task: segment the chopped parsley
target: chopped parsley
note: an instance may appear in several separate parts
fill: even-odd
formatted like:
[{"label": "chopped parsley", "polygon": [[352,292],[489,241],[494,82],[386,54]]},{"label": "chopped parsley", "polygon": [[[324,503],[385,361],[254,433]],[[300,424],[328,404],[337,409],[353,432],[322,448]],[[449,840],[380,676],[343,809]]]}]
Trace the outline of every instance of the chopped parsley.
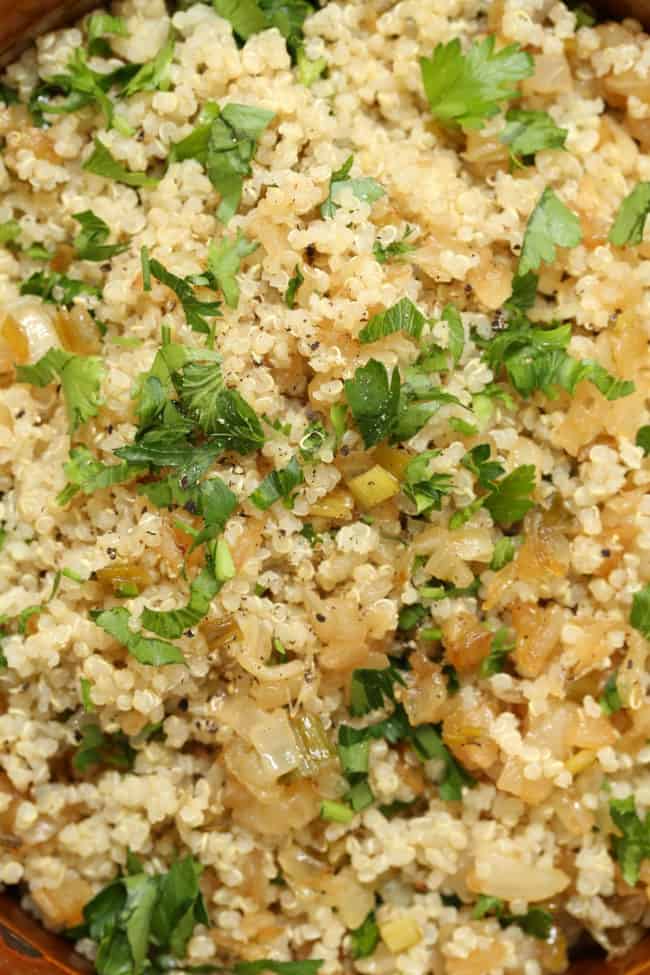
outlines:
[{"label": "chopped parsley", "polygon": [[[155,611],[145,607],[140,619],[142,627],[165,639],[177,639],[188,629],[194,626],[207,615],[213,598],[220,590],[225,579],[221,578],[217,561],[217,553],[209,546],[205,565],[191,582],[188,602],[186,606],[180,609],[164,611]],[[230,577],[228,569],[225,574]],[[235,509],[233,504],[231,510]]]},{"label": "chopped parsley", "polygon": [[5,106],[9,106],[13,104],[19,104],[19,98],[18,93],[15,89],[3,82],[0,82],[0,100]]},{"label": "chopped parsley", "polygon": [[203,301],[197,297],[191,276],[182,278],[167,270],[158,260],[149,257],[146,247],[142,247],[141,258],[143,269],[143,281],[145,290],[148,290],[147,283],[152,276],[175,293],[181,303],[188,325],[196,332],[208,335],[213,335],[213,330],[206,317],[221,317],[221,303],[217,301]]},{"label": "chopped parsley", "polygon": [[362,923],[359,927],[349,932],[351,944],[351,954],[354,959],[359,959],[367,957],[373,954],[379,942],[380,935],[374,911],[370,911]]},{"label": "chopped parsley", "polygon": [[320,57],[314,60],[310,60],[306,55],[303,48],[300,48],[297,53],[296,60],[297,78],[298,82],[308,88],[321,78],[327,69],[327,61],[324,57]]},{"label": "chopped parsley", "polygon": [[627,244],[640,244],[643,239],[645,225],[647,217],[650,212],[650,182],[643,181],[636,184],[633,190],[625,197],[620,206],[608,235],[608,241],[617,246],[623,246]]},{"label": "chopped parsley", "polygon": [[95,706],[92,697],[92,684],[86,677],[80,677],[80,691],[82,703],[85,711],[87,712],[91,712],[95,711]]},{"label": "chopped parsley", "polygon": [[[76,47],[66,66],[66,71],[49,77],[35,88],[30,97],[29,108],[36,124],[42,126],[45,121],[44,116],[70,113],[95,103],[104,114],[107,129],[111,129],[114,119],[114,106],[107,92],[117,79],[115,72],[103,73],[95,71],[88,66],[86,53],[82,47]],[[57,96],[63,96],[61,101]]]},{"label": "chopped parsley", "polygon": [[602,695],[599,700],[600,707],[606,716],[610,716],[618,711],[623,707],[617,684],[618,672],[614,671],[608,678],[605,684]]},{"label": "chopped parsley", "polygon": [[563,149],[569,131],[558,126],[546,111],[534,110],[510,109],[506,114],[506,125],[500,134],[500,141],[509,147],[511,161],[516,165],[532,165],[537,152],[547,149]]},{"label": "chopped parsley", "polygon": [[192,133],[173,147],[170,162],[194,158],[204,166],[211,182],[222,197],[216,212],[218,219],[226,225],[237,210],[241,199],[244,178],[252,174],[251,163],[254,157],[259,139],[274,117],[274,112],[252,106],[230,103],[220,109],[216,103],[210,103],[204,109],[198,125]]},{"label": "chopped parsley", "polygon": [[214,241],[210,244],[208,255],[208,269],[217,285],[223,293],[226,304],[231,308],[237,308],[239,300],[240,292],[236,277],[240,269],[242,259],[253,253],[260,245],[256,242],[250,242],[239,229],[235,239],[224,237],[218,242]]},{"label": "chopped parsley", "polygon": [[609,400],[621,398],[635,391],[634,383],[614,377],[598,363],[592,360],[576,360],[566,351],[571,338],[571,327],[568,323],[548,329],[534,324],[520,314],[506,329],[498,333],[488,343],[481,342],[485,347],[484,357],[486,362],[495,373],[503,366],[511,384],[520,395],[527,398],[539,389],[552,399],[559,387],[572,394],[580,381],[589,381]]},{"label": "chopped parsley", "polygon": [[620,866],[623,878],[630,886],[634,886],[639,879],[640,867],[642,860],[650,858],[650,813],[646,813],[645,819],[641,819],[636,812],[635,799],[631,796],[625,799],[610,800],[609,807],[610,816],[619,834],[612,837],[612,848],[614,856]]},{"label": "chopped parsley", "polygon": [[650,639],[650,583],[646,586],[634,593],[630,617],[630,622],[632,626],[640,632],[646,639]]},{"label": "chopped parsley", "polygon": [[42,298],[45,302],[64,306],[69,308],[73,305],[76,298],[82,296],[97,298],[102,297],[100,289],[81,280],[68,277],[58,272],[39,271],[31,275],[21,286],[20,291],[21,295],[34,295]]},{"label": "chopped parsley", "polygon": [[157,666],[184,663],[184,658],[180,649],[168,642],[153,638],[148,638],[130,629],[129,623],[131,618],[129,611],[124,607],[116,607],[111,609],[93,613],[92,618],[96,624],[119,643],[125,646],[134,658],[144,665]]},{"label": "chopped parsley", "polygon": [[442,315],[442,320],[445,321],[448,327],[448,351],[452,359],[453,365],[458,365],[462,355],[465,339],[464,329],[460,315],[456,308],[452,305],[448,303],[443,310]]},{"label": "chopped parsley", "polygon": [[109,226],[90,209],[73,215],[73,219],[79,223],[81,229],[73,240],[77,258],[84,260],[96,262],[103,262],[127,250],[129,246],[128,242],[112,244],[106,244],[110,234]]},{"label": "chopped parsley", "polygon": [[453,485],[451,475],[440,473],[430,473],[430,461],[440,454],[440,450],[429,450],[411,459],[405,469],[402,487],[405,495],[411,499],[416,507],[416,517],[424,514],[431,510],[440,510],[443,497],[451,492]]},{"label": "chopped parsley", "polygon": [[455,529],[463,525],[483,506],[487,509],[496,523],[506,527],[522,518],[535,504],[530,498],[535,486],[535,465],[521,465],[504,477],[505,470],[499,462],[490,460],[490,444],[479,444],[463,457],[462,464],[477,477],[478,484],[489,492],[453,514],[450,520],[449,527]]},{"label": "chopped parsley", "polygon": [[642,448],[643,452],[646,457],[650,455],[650,425],[644,425],[638,429],[635,440],[636,445]]},{"label": "chopped parsley", "polygon": [[304,480],[303,471],[295,455],[284,469],[275,470],[266,476],[250,496],[250,502],[264,512],[279,500],[290,501],[292,493]]},{"label": "chopped parsley", "polygon": [[489,652],[482,662],[480,668],[480,676],[484,678],[490,677],[504,670],[506,666],[507,660],[511,652],[515,647],[515,641],[511,632],[507,627],[502,626],[495,633],[492,640]]},{"label": "chopped parsley", "polygon": [[516,552],[515,539],[505,536],[496,541],[489,567],[493,571],[499,571],[512,561]]},{"label": "chopped parsley", "polygon": [[416,603],[411,605],[402,606],[399,611],[398,618],[398,630],[403,631],[408,631],[414,629],[429,613],[421,603]]},{"label": "chopped parsley", "polygon": [[101,765],[116,768],[121,771],[128,771],[132,769],[136,753],[130,745],[127,736],[120,732],[106,736],[98,724],[90,723],[83,726],[81,732],[81,741],[72,761],[74,768],[80,772],[86,772],[90,767]]},{"label": "chopped parsley", "polygon": [[306,0],[213,0],[214,8],[219,15],[230,22],[233,30],[239,39],[245,41],[254,34],[275,26],[286,40],[288,48],[293,58],[299,57],[302,50],[302,30],[305,19],[316,8]]},{"label": "chopped parsley", "polygon": [[[402,742],[409,743],[422,761],[436,759],[443,763],[443,771],[439,786],[440,797],[446,801],[456,801],[462,799],[462,788],[474,786],[474,779],[460,766],[442,740],[439,728],[431,724],[411,726],[403,706],[397,703],[391,714],[382,720],[361,728],[340,724],[338,735],[338,751],[342,769],[352,788],[363,786],[364,802],[369,802],[371,794],[367,781],[371,740],[384,738],[391,744]],[[384,678],[373,676],[371,684],[365,670],[363,680],[357,680],[354,701],[359,713],[367,713],[361,709],[372,706],[381,698],[385,701],[395,701],[393,689],[388,690],[388,684],[403,683],[398,670],[392,665],[382,671]],[[369,698],[366,688],[371,692]]]},{"label": "chopped parsley", "polygon": [[405,687],[405,682],[398,668],[392,664],[386,668],[380,669],[362,668],[353,670],[350,688],[350,711],[353,716],[362,716],[376,709],[382,708],[386,702],[395,702],[394,685],[397,683]]},{"label": "chopped parsley", "polygon": [[124,97],[131,97],[139,92],[146,92],[159,90],[164,91],[168,90],[170,84],[168,76],[175,49],[175,42],[173,33],[171,31],[164,44],[152,60],[141,65],[135,74],[131,77],[121,92]]},{"label": "chopped parsley", "polygon": [[12,219],[0,224],[0,245],[6,245],[15,243],[21,235],[21,228],[19,223],[15,220]]},{"label": "chopped parsley", "polygon": [[39,361],[32,365],[16,366],[16,377],[18,382],[25,382],[43,388],[58,379],[61,383],[71,432],[90,419],[98,414],[101,405],[100,388],[106,369],[101,359],[94,356],[77,356],[58,348],[51,348]]},{"label": "chopped parsley", "polygon": [[550,263],[554,261],[556,256],[556,247],[575,247],[582,241],[582,232],[578,216],[564,205],[552,189],[547,187],[543,192],[529,218],[525,232],[517,272],[519,277],[525,276],[528,272],[537,270],[543,262]]},{"label": "chopped parsley", "polygon": [[419,341],[426,320],[424,316],[409,298],[405,297],[389,308],[373,316],[365,327],[359,332],[359,339],[362,344],[374,342],[395,332],[401,331]]},{"label": "chopped parsley", "polygon": [[124,165],[114,158],[107,146],[95,135],[93,152],[81,167],[85,170],[101,177],[123,183],[130,186],[148,188],[154,187],[159,183],[156,178],[147,176],[146,172],[135,172],[126,169]]},{"label": "chopped parsley", "polygon": [[295,308],[297,292],[305,280],[301,270],[300,265],[296,264],[293,275],[290,279],[284,297],[285,303],[289,309]]},{"label": "chopped parsley", "polygon": [[354,378],[345,382],[345,393],[348,404],[361,434],[366,447],[374,446],[389,435],[397,422],[400,393],[400,380],[399,371],[395,368],[390,379],[384,363],[371,359],[367,364],[358,368],[355,373]]},{"label": "chopped parsley", "polygon": [[497,524],[507,527],[523,518],[526,512],[534,506],[534,502],[531,498],[535,488],[535,465],[521,465],[500,480],[493,489],[483,500],[483,505],[490,513],[493,519]]},{"label": "chopped parsley", "polygon": [[518,96],[517,83],[533,74],[534,59],[517,44],[506,46],[495,52],[495,36],[491,35],[482,40],[473,42],[467,52],[463,54],[459,38],[437,45],[430,59],[421,58],[420,62],[423,84],[432,114],[440,122],[446,125],[459,125],[466,129],[480,129],[485,121],[497,113],[502,103]]},{"label": "chopped parsley", "polygon": [[321,204],[320,213],[323,218],[330,218],[334,216],[339,206],[337,199],[341,192],[346,189],[350,189],[355,197],[360,201],[372,203],[385,195],[385,190],[377,181],[369,177],[349,177],[354,161],[354,156],[350,155],[339,169],[332,172],[328,193],[325,201]]},{"label": "chopped parsley", "polygon": [[322,960],[309,959],[300,961],[281,962],[270,959],[260,959],[252,962],[237,962],[233,968],[234,975],[262,975],[267,972],[271,972],[275,975],[315,975],[324,964]]},{"label": "chopped parsley", "polygon": [[87,31],[87,49],[90,56],[112,57],[112,51],[110,45],[105,39],[107,35],[122,37],[129,36],[127,25],[124,18],[103,13],[94,13],[89,18],[86,25]]},{"label": "chopped parsley", "polygon": [[414,250],[416,245],[407,239],[413,234],[414,230],[411,226],[407,225],[401,238],[386,245],[382,244],[379,239],[375,240],[373,247],[373,255],[378,262],[382,264],[404,260],[406,256]]},{"label": "chopped parsley", "polygon": [[114,880],[97,894],[83,909],[83,924],[67,933],[75,939],[90,937],[98,946],[95,964],[98,975],[139,975],[145,971],[156,972],[179,967],[171,960],[185,958],[188,943],[197,924],[209,925],[209,920],[199,884],[203,866],[190,856],[174,862],[166,873],[147,874],[138,860],[129,853],[126,874]]},{"label": "chopped parsley", "polygon": [[142,466],[135,466],[125,463],[114,465],[107,465],[94,458],[90,450],[84,445],[77,445],[71,449],[68,461],[64,465],[64,470],[67,480],[66,486],[57,497],[57,504],[62,505],[66,504],[80,491],[88,496],[96,491],[133,479],[138,474],[146,469]]},{"label": "chopped parsley", "polygon": [[504,902],[499,898],[489,895],[480,895],[472,912],[472,919],[479,920],[491,914],[496,917],[501,927],[505,928],[512,925],[519,927],[525,934],[543,941],[548,940],[551,934],[554,922],[552,914],[542,908],[532,907],[523,915],[513,915],[506,912]]}]

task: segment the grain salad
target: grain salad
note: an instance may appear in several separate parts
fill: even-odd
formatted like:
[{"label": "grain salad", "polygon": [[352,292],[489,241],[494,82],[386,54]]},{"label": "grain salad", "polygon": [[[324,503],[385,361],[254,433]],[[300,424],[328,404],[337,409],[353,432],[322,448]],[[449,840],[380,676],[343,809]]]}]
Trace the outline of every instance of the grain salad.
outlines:
[{"label": "grain salad", "polygon": [[588,7],[544,0],[329,0],[216,0],[211,3],[118,0],[72,27],[45,35],[2,75],[0,97],[0,878],[46,926],[73,939],[102,975],[154,975],[163,971],[295,975],[559,975],[585,948],[620,955],[650,927],[650,412],[650,228],[650,40],[635,22],[602,23]]}]

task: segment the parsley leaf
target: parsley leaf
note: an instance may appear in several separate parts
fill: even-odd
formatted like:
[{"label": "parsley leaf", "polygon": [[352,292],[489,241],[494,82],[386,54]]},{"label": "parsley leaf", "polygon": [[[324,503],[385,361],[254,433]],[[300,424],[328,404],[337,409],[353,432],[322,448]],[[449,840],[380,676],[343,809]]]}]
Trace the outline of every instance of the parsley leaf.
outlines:
[{"label": "parsley leaf", "polygon": [[325,72],[328,66],[326,58],[321,57],[311,61],[306,55],[302,47],[297,50],[296,58],[297,78],[298,82],[308,88],[312,86]]},{"label": "parsley leaf", "polygon": [[646,639],[650,639],[650,583],[646,586],[634,593],[630,617],[630,622],[632,626],[640,632]]},{"label": "parsley leaf", "polygon": [[200,622],[208,613],[212,600],[221,588],[222,583],[216,579],[214,566],[208,559],[208,563],[191,582],[188,604],[180,609],[164,611],[155,611],[145,607],[143,611],[140,620],[142,627],[166,639],[177,639],[188,629]]},{"label": "parsley leaf", "polygon": [[80,690],[83,707],[86,712],[91,712],[95,711],[95,706],[92,699],[92,685],[91,681],[84,677],[80,677]]},{"label": "parsley leaf", "polygon": [[633,887],[638,882],[641,862],[645,859],[650,858],[650,813],[646,813],[645,819],[641,820],[636,811],[634,797],[623,799],[610,801],[609,809],[612,820],[621,835],[612,837],[612,846],[614,857],[619,863],[624,880]]},{"label": "parsley leaf", "polygon": [[405,682],[399,670],[392,664],[382,669],[360,668],[353,670],[350,689],[350,711],[353,716],[362,716],[373,710],[378,709],[384,706],[385,701],[395,702],[394,686],[396,682],[405,687]]},{"label": "parsley leaf", "polygon": [[498,480],[506,471],[498,461],[490,460],[491,449],[489,444],[479,444],[466,453],[461,461],[462,465],[477,477],[480,485],[488,490],[493,490]]},{"label": "parsley leaf", "polygon": [[271,972],[275,975],[315,975],[324,964],[323,960],[309,960],[282,962],[269,959],[261,959],[251,962],[237,962],[234,966],[234,975],[262,975],[266,972]]},{"label": "parsley leaf", "polygon": [[256,0],[213,0],[213,5],[218,15],[229,21],[235,34],[244,41],[251,36],[266,29],[270,26],[267,18]]},{"label": "parsley leaf", "polygon": [[77,445],[71,449],[69,459],[64,465],[64,470],[67,480],[66,486],[56,499],[59,505],[67,504],[75,494],[79,492],[89,495],[99,490],[130,480],[146,468],[139,466],[133,466],[127,463],[123,463],[115,465],[107,465],[94,458],[90,450],[85,445]]},{"label": "parsley leaf", "polygon": [[214,429],[223,450],[230,450],[243,454],[251,453],[262,447],[265,441],[265,437],[260,421],[253,409],[236,390],[226,389],[218,398],[218,413],[214,421]]},{"label": "parsley leaf", "polygon": [[83,165],[82,169],[104,178],[113,180],[134,187],[155,187],[158,183],[157,179],[149,176],[144,172],[134,172],[126,169],[123,164],[117,161],[103,142],[95,135],[93,152]]},{"label": "parsley leaf", "polygon": [[128,82],[121,92],[124,97],[131,97],[137,93],[160,90],[165,91],[169,88],[168,71],[174,56],[175,42],[173,33],[171,31],[164,44],[152,60],[141,65],[138,71]]},{"label": "parsley leaf", "polygon": [[81,741],[72,761],[74,768],[80,772],[86,771],[90,766],[103,765],[116,768],[121,771],[129,771],[133,766],[136,753],[129,743],[127,736],[121,732],[105,736],[98,724],[85,724],[81,730]]},{"label": "parsley leaf", "polygon": [[94,13],[89,18],[86,25],[88,42],[87,47],[89,56],[111,57],[112,52],[110,46],[105,39],[105,35],[124,37],[129,36],[125,18],[102,13]]},{"label": "parsley leaf", "polygon": [[62,386],[71,432],[97,414],[101,405],[100,388],[106,369],[101,359],[94,356],[77,356],[58,348],[52,347],[37,363],[30,365],[16,366],[16,378],[18,382],[25,382],[42,388],[59,379]]},{"label": "parsley leaf", "polygon": [[605,684],[602,695],[599,700],[600,707],[605,715],[608,716],[622,709],[623,705],[620,696],[617,685],[618,672],[614,671],[608,678]]},{"label": "parsley leaf", "polygon": [[205,362],[193,360],[187,363],[178,374],[178,391],[180,401],[186,413],[194,419],[204,432],[209,433],[216,431],[219,413],[219,397],[225,388],[219,360]]},{"label": "parsley leaf", "polygon": [[549,940],[553,926],[553,916],[546,910],[536,907],[531,907],[524,915],[511,915],[506,912],[503,900],[497,897],[481,894],[478,899],[472,912],[472,918],[476,920],[482,919],[489,914],[494,914],[502,928],[515,925],[528,935],[543,940]]},{"label": "parsley leaf", "polygon": [[642,242],[646,220],[650,209],[650,182],[643,181],[638,183],[630,193],[623,200],[608,235],[608,241],[617,246],[623,246],[627,244],[638,244]]},{"label": "parsley leaf", "polygon": [[3,82],[0,82],[0,101],[6,106],[14,104],[19,104],[18,92],[13,88]]},{"label": "parsley leaf", "polygon": [[436,46],[431,59],[421,58],[420,64],[424,88],[433,116],[444,124],[458,124],[467,129],[480,129],[486,120],[497,113],[502,102],[519,96],[516,83],[532,75],[534,68],[533,58],[516,44],[510,45],[494,53],[495,37],[491,34],[482,41],[475,41],[465,55],[461,52],[461,41],[457,38],[445,44],[441,43]]},{"label": "parsley leaf", "polygon": [[19,223],[15,220],[12,219],[0,224],[0,245],[6,245],[15,243],[21,235],[21,228]]},{"label": "parsley leaf", "polygon": [[573,393],[579,382],[586,380],[592,382],[609,401],[626,396],[635,390],[634,383],[611,376],[602,366],[591,360],[580,361],[573,358],[565,351],[569,344],[571,336],[571,328],[569,324],[548,328],[534,326],[524,316],[518,315],[513,323],[486,344],[485,361],[496,372],[503,365],[510,381],[519,394],[526,398],[538,389],[553,399],[557,387]]},{"label": "parsley leaf", "polygon": [[[31,95],[30,104],[36,107],[37,115],[48,114],[62,114],[71,112],[90,104],[97,103],[104,115],[107,128],[111,128],[113,121],[113,104],[107,93],[115,78],[115,73],[104,74],[93,70],[88,65],[84,48],[77,47],[66,65],[66,72],[51,77]],[[66,96],[62,102],[55,102],[50,99],[58,90]]]},{"label": "parsley leaf", "polygon": [[131,630],[129,626],[130,612],[124,607],[116,607],[111,609],[93,613],[93,619],[95,623],[118,642],[125,646],[134,657],[142,664],[157,666],[179,663],[184,663],[183,653],[174,645],[165,641],[152,638],[145,638],[141,634]]},{"label": "parsley leaf", "polygon": [[489,567],[493,571],[498,571],[511,562],[514,557],[516,549],[514,539],[504,536],[497,541],[495,545]]},{"label": "parsley leaf", "polygon": [[84,924],[67,933],[74,938],[88,937],[98,943],[96,966],[98,975],[141,975],[145,971],[158,972],[169,969],[170,955],[179,959],[185,957],[189,940],[196,924],[210,924],[199,885],[203,867],[190,856],[175,862],[167,873],[154,875],[146,874],[137,858],[129,854],[127,861],[127,874],[114,880],[86,905],[83,912]]},{"label": "parsley leaf", "polygon": [[556,247],[575,247],[582,241],[582,232],[578,216],[564,205],[551,188],[546,187],[529,218],[525,232],[517,271],[518,277],[538,269],[543,261],[548,263],[554,261],[556,256]]},{"label": "parsley leaf", "polygon": [[358,959],[367,957],[373,954],[379,942],[380,935],[374,911],[370,911],[360,926],[350,932],[351,945],[353,958]]},{"label": "parsley leaf", "polygon": [[40,271],[33,274],[21,285],[20,291],[21,295],[35,295],[41,297],[44,302],[71,307],[78,296],[85,295],[92,297],[101,297],[100,289],[81,280],[70,278],[57,272]]},{"label": "parsley leaf", "polygon": [[352,379],[345,382],[345,393],[347,401],[364,441],[366,447],[374,446],[389,435],[397,421],[400,392],[400,379],[398,369],[394,370],[390,379],[385,364],[371,358],[367,364],[358,368]]},{"label": "parsley leaf", "polygon": [[453,483],[450,475],[441,473],[431,474],[429,467],[430,460],[439,455],[440,450],[429,450],[411,459],[405,468],[403,486],[404,493],[411,499],[416,506],[416,515],[418,516],[430,510],[440,510],[442,498],[451,492]]},{"label": "parsley leaf", "polygon": [[255,251],[260,245],[256,242],[251,242],[238,229],[236,239],[225,237],[218,242],[214,241],[210,244],[208,255],[208,268],[222,292],[229,308],[237,308],[240,293],[236,278],[240,268],[241,260]]},{"label": "parsley leaf", "polygon": [[547,149],[563,149],[569,131],[558,126],[546,111],[515,109],[510,109],[506,114],[506,125],[500,134],[500,141],[509,147],[510,159],[517,165],[531,165],[535,155],[539,151]]},{"label": "parsley leaf", "polygon": [[448,327],[448,350],[454,365],[458,365],[462,355],[465,339],[465,335],[461,317],[455,306],[449,304],[444,307],[442,314],[442,320],[446,322]]},{"label": "parsley leaf", "polygon": [[232,103],[225,106],[210,126],[205,157],[205,166],[211,182],[221,195],[221,200],[217,210],[217,217],[223,224],[227,224],[238,208],[241,199],[244,177],[252,174],[251,163],[260,137],[274,117],[274,112],[255,107]]},{"label": "parsley leaf", "polygon": [[288,308],[292,309],[295,308],[296,302],[296,296],[299,289],[305,280],[299,265],[297,264],[294,269],[294,273],[290,280],[284,296],[285,302]]},{"label": "parsley leaf", "polygon": [[73,215],[73,219],[79,223],[81,228],[74,240],[76,255],[79,259],[100,262],[108,260],[114,256],[127,250],[129,246],[129,242],[110,245],[106,244],[110,233],[108,225],[89,209]]},{"label": "parsley leaf", "polygon": [[362,344],[374,342],[397,331],[402,331],[418,340],[420,337],[426,320],[424,316],[408,297],[404,297],[393,306],[373,316],[368,323],[359,333],[359,340]]},{"label": "parsley leaf", "polygon": [[382,264],[388,263],[392,261],[400,261],[404,259],[406,255],[415,250],[416,245],[407,240],[413,234],[414,230],[411,226],[407,225],[401,238],[384,246],[377,238],[373,245],[373,255],[378,262]]},{"label": "parsley leaf", "polygon": [[646,457],[650,455],[650,425],[644,425],[638,429],[635,440],[636,445],[642,448],[643,452]]},{"label": "parsley leaf", "polygon": [[275,26],[286,40],[288,48],[293,57],[299,56],[302,49],[302,30],[305,19],[314,9],[314,5],[304,0],[213,0],[213,4],[218,14],[231,23],[234,32],[241,40],[246,40],[254,34]]},{"label": "parsley leaf", "polygon": [[291,492],[304,481],[303,472],[296,457],[293,457],[285,469],[275,470],[266,476],[250,496],[250,501],[258,508],[264,511],[271,507],[275,502],[282,499],[286,500],[290,499]]},{"label": "parsley leaf", "polygon": [[534,502],[530,497],[535,488],[535,465],[520,465],[498,483],[493,490],[483,501],[483,506],[488,509],[494,521],[498,524],[506,527],[523,518],[524,514],[534,506]]},{"label": "parsley leaf", "polygon": [[320,211],[322,218],[330,218],[334,216],[339,205],[336,200],[341,191],[349,188],[359,201],[372,203],[385,195],[385,190],[377,181],[369,177],[348,177],[354,161],[354,156],[350,155],[339,170],[332,172],[327,198],[321,205]]},{"label": "parsley leaf", "polygon": [[201,334],[212,335],[212,330],[205,317],[221,317],[220,301],[203,301],[197,297],[190,277],[181,278],[169,271],[157,260],[149,257],[144,247],[142,253],[143,270],[146,264],[147,271],[142,274],[146,284],[146,276],[151,275],[174,292],[180,301],[188,324],[192,330]]},{"label": "parsley leaf", "polygon": [[490,677],[504,670],[509,655],[516,645],[514,638],[508,628],[502,626],[495,633],[492,639],[490,649],[488,654],[481,663],[480,670],[480,676],[484,678]]}]

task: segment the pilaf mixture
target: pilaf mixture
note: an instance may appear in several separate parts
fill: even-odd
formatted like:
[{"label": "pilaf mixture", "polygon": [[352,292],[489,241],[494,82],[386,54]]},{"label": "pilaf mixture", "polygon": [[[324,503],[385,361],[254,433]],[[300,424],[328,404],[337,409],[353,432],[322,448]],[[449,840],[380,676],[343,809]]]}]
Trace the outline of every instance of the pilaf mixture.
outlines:
[{"label": "pilaf mixture", "polygon": [[650,232],[650,40],[635,22],[598,23],[591,10],[546,0],[329,0],[222,0],[165,7],[163,0],[126,0],[45,37],[6,71],[0,91],[0,880],[51,928],[68,934],[104,975],[189,971],[311,975],[481,975],[562,973],[587,944],[620,954],[650,926],[650,462],[650,356]]}]

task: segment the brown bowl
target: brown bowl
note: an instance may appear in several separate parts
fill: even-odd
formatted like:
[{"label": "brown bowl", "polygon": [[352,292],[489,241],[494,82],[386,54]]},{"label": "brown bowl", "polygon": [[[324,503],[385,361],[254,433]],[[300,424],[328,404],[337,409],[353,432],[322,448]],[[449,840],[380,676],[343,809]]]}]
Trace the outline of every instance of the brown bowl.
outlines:
[{"label": "brown bowl", "polygon": [[[16,900],[0,893],[0,975],[90,975],[94,969],[86,961],[75,954],[68,942],[46,931],[20,908]],[[0,0],[0,64],[7,64],[38,35],[70,21],[98,5],[98,0]],[[650,936],[623,958],[610,961],[587,959],[577,962],[572,966],[568,975],[650,975]],[[615,19],[634,17],[650,30],[650,0],[591,0],[592,4]]]}]

